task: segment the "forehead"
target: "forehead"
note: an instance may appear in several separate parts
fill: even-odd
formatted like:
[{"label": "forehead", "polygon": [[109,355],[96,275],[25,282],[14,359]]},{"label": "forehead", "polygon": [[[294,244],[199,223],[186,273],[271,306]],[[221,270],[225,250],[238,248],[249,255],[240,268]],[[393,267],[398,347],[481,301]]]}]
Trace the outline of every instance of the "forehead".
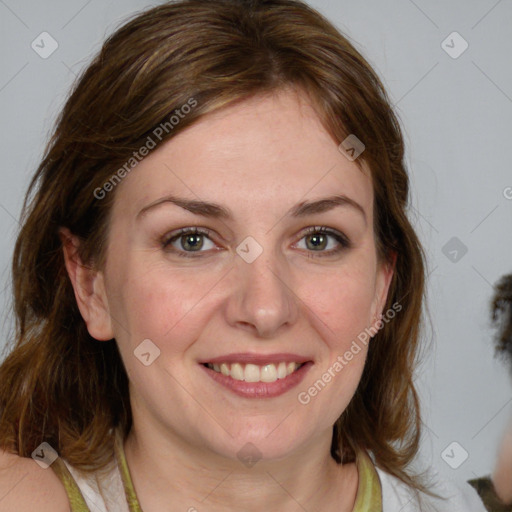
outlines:
[{"label": "forehead", "polygon": [[262,215],[274,216],[303,200],[343,193],[363,206],[369,217],[372,213],[373,190],[369,170],[363,165],[363,170],[354,162],[348,160],[338,149],[338,144],[324,128],[305,95],[288,90],[253,98],[205,116],[170,140],[155,149],[134,168],[118,187],[114,210],[131,217],[147,204],[168,194],[173,194],[230,205],[242,215],[257,207]]}]

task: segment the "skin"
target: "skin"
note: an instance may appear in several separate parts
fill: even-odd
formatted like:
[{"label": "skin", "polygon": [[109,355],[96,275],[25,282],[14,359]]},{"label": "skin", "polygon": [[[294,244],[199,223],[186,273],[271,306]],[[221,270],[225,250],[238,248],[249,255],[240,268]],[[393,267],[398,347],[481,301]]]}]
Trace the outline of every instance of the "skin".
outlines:
[{"label": "skin", "polygon": [[501,442],[497,455],[496,465],[492,477],[493,483],[496,493],[503,503],[512,504],[512,423],[510,421],[509,424]]},{"label": "skin", "polygon": [[[304,94],[285,89],[270,96],[259,96],[206,117],[152,152],[118,185],[112,213],[105,269],[84,268],[76,254],[76,241],[66,229],[62,230],[66,263],[81,313],[92,336],[98,340],[116,339],[129,377],[134,426],[124,446],[138,498],[145,512],[165,510],[220,510],[352,511],[358,483],[356,464],[337,465],[330,455],[332,427],[353,396],[361,376],[367,351],[365,346],[308,405],[299,404],[297,394],[308,389],[349,347],[358,334],[375,324],[383,310],[393,269],[378,260],[373,229],[373,190],[370,175],[340,153],[337,142],[326,132]],[[306,356],[315,363],[297,387],[276,398],[253,399],[238,397],[208,377],[197,361],[236,352],[267,354],[289,352]],[[213,236],[203,239],[202,257],[185,258],[162,248],[161,238],[189,225],[210,228]],[[205,218],[169,203],[150,209],[138,220],[138,211],[168,194],[218,203],[231,210],[232,220]],[[342,193],[360,205],[364,213],[349,205],[301,218],[288,217],[285,212],[298,203],[326,197]],[[345,234],[352,246],[332,254],[341,244],[328,235],[327,245],[315,250],[303,229],[323,225]],[[146,367],[132,354],[143,339],[150,339],[161,350],[159,358]],[[236,247],[249,235],[263,248],[263,253],[250,265],[236,254]],[[236,454],[249,442],[256,446],[263,458],[250,468],[241,463]],[[174,249],[185,253],[187,238],[173,242]]]}]

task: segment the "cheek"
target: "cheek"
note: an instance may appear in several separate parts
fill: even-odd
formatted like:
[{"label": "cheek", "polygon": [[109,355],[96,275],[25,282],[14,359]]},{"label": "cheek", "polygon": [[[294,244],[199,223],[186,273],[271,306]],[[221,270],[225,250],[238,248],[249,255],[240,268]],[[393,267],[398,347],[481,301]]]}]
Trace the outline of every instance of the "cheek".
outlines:
[{"label": "cheek", "polygon": [[360,269],[351,269],[347,268],[317,276],[303,285],[301,295],[307,298],[307,306],[324,325],[328,338],[332,340],[332,344],[343,345],[355,338],[371,324],[375,291],[374,286],[374,273],[369,267],[364,271]]},{"label": "cheek", "polygon": [[188,269],[169,272],[169,269],[154,268],[140,272],[130,272],[130,279],[120,279],[116,294],[121,299],[115,302],[111,315],[123,320],[123,325],[119,332],[120,337],[129,337],[131,346],[135,347],[144,339],[152,339],[165,354],[179,353],[198,336],[201,330],[201,324],[198,314],[201,310],[201,304],[207,300],[205,295],[209,289],[213,287],[214,279],[210,275],[211,283],[208,278],[198,280]]}]

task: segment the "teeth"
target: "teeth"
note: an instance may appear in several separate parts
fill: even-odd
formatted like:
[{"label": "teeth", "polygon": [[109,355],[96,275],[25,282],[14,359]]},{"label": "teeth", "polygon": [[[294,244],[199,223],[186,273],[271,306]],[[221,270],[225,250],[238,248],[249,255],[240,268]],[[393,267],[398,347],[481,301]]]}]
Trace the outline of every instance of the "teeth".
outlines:
[{"label": "teeth", "polygon": [[230,375],[233,379],[242,381],[243,379],[244,381],[244,371],[241,365],[237,363],[233,364],[231,367]]},{"label": "teeth", "polygon": [[244,376],[244,380],[247,382],[256,382],[260,381],[260,370],[258,366],[253,364],[247,364],[245,367]]},{"label": "teeth", "polygon": [[264,382],[274,382],[276,381],[278,377],[278,373],[275,365],[273,364],[267,364],[261,368],[261,381]]},{"label": "teeth", "polygon": [[207,363],[208,368],[239,381],[254,382],[265,382],[269,383],[274,382],[279,379],[283,379],[298,369],[302,365],[294,362],[281,362],[277,364],[270,363],[262,366],[249,363],[245,364],[235,363],[231,364],[227,363],[215,364]]},{"label": "teeth", "polygon": [[280,379],[286,377],[287,373],[287,367],[286,363],[282,362],[280,363],[279,364],[277,370],[277,378]]}]

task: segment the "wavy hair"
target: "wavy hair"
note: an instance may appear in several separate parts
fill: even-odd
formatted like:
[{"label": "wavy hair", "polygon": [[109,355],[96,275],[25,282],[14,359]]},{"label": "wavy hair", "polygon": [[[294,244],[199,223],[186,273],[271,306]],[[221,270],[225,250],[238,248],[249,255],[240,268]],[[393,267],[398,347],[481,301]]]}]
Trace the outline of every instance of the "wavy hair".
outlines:
[{"label": "wavy hair", "polygon": [[99,342],[91,337],[80,314],[65,267],[59,228],[65,226],[80,239],[80,258],[86,264],[103,269],[110,214],[116,190],[100,201],[95,194],[171,114],[193,97],[198,105],[161,139],[162,144],[208,114],[251,97],[291,87],[306,93],[326,129],[338,144],[353,133],[367,146],[356,163],[367,162],[374,187],[375,236],[379,258],[390,261],[397,256],[385,310],[398,302],[403,309],[377,333],[370,344],[363,375],[353,399],[333,427],[331,455],[338,462],[353,462],[358,447],[372,452],[378,466],[418,490],[425,489],[418,476],[410,474],[407,467],[418,452],[421,427],[419,400],[413,381],[420,343],[424,289],[424,253],[407,216],[409,180],[404,161],[404,144],[399,122],[380,79],[353,44],[319,13],[299,0],[183,0],[164,4],[135,15],[107,39],[98,54],[78,78],[56,122],[53,134],[27,191],[12,264],[15,325],[15,340],[0,368],[0,446],[26,458],[44,439],[75,467],[88,472],[102,468],[113,458],[113,428],[120,428],[126,437],[132,424],[127,375],[114,340]]}]

